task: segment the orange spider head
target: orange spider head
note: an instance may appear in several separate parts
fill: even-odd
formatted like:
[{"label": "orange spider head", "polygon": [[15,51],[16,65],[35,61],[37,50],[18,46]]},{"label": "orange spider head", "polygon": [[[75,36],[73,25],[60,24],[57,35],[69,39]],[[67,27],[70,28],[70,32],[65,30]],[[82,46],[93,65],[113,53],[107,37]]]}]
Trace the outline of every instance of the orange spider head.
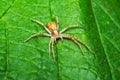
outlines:
[{"label": "orange spider head", "polygon": [[57,24],[54,22],[48,22],[46,26],[50,31],[58,30],[57,29]]}]

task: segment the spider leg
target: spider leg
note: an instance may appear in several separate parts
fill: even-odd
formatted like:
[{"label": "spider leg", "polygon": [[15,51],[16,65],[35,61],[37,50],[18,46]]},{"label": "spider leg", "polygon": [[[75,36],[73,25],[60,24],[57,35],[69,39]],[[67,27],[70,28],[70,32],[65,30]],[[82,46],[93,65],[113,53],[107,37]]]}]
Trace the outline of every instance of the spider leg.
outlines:
[{"label": "spider leg", "polygon": [[77,41],[82,44],[92,53],[95,53],[90,49],[91,48],[87,45],[82,41],[77,38],[76,39]]},{"label": "spider leg", "polygon": [[56,16],[57,28],[58,30],[59,28],[59,23],[58,16]]},{"label": "spider leg", "polygon": [[59,32],[62,33],[69,29],[74,28],[83,28],[78,26],[80,25],[76,24],[78,25],[70,25],[64,28]]},{"label": "spider leg", "polygon": [[31,18],[31,21],[38,24],[39,25],[43,26],[45,30],[49,33],[51,33],[46,27],[43,23],[37,20],[32,20]]},{"label": "spider leg", "polygon": [[34,37],[41,35],[42,36],[50,36],[50,35],[46,33],[45,33],[40,32],[36,33],[32,35],[25,40],[23,41],[26,42]]},{"label": "spider leg", "polygon": [[49,45],[49,59],[50,57],[51,49],[50,51],[51,47],[51,44],[52,40],[50,40]]},{"label": "spider leg", "polygon": [[[65,38],[67,38],[73,40],[79,47],[80,47],[83,54],[83,51],[81,45],[79,43],[83,44],[90,52],[93,53],[93,51],[85,43],[78,39],[79,39],[73,36],[68,34],[63,34],[62,36]],[[78,42],[79,42],[79,43]],[[78,45],[79,44],[79,45]],[[79,45],[80,45],[80,46]]]},{"label": "spider leg", "polygon": [[56,62],[55,58],[54,49],[54,38],[52,38],[52,46],[51,44],[52,48],[52,55],[54,59],[55,63]]},{"label": "spider leg", "polygon": [[73,39],[74,42],[78,45],[81,50],[81,51],[84,56],[84,52],[81,46],[77,41],[78,40]]}]

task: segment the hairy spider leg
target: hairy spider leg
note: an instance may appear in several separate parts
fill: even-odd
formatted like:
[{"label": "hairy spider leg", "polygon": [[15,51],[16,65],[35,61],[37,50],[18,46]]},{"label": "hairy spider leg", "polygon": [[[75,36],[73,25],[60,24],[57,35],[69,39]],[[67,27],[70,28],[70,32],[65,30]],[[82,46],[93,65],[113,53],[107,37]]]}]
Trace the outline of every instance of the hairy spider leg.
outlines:
[{"label": "hairy spider leg", "polygon": [[49,57],[50,59],[51,49],[51,44],[52,40],[50,40],[49,43]]},{"label": "hairy spider leg", "polygon": [[[83,42],[72,35],[69,35],[69,34],[63,34],[62,36],[63,36],[63,38],[67,38],[73,40],[77,45],[80,47],[81,50],[83,54],[84,53],[81,46],[79,43],[83,44],[92,53],[94,52]],[[80,42],[78,43],[78,42]],[[74,40],[75,40],[75,41]],[[79,45],[78,45],[79,44]],[[79,46],[80,45],[80,46]]]},{"label": "hairy spider leg", "polygon": [[42,36],[48,36],[46,37],[50,36],[50,35],[46,33],[45,33],[40,32],[36,33],[32,35],[25,40],[23,41],[26,42],[34,37],[41,35]]},{"label": "hairy spider leg", "polygon": [[84,52],[81,46],[77,40],[71,35],[66,34],[62,36],[64,37],[62,38],[67,38],[73,40],[78,46],[81,50],[81,51],[84,56]]},{"label": "hairy spider leg", "polygon": [[54,49],[54,38],[51,38],[52,42],[52,46],[51,44],[52,48],[52,55],[55,62],[56,62],[55,58]]},{"label": "hairy spider leg", "polygon": [[87,46],[89,45],[87,45],[82,41],[77,38],[76,39],[77,41],[82,44],[92,53],[95,53]]},{"label": "hairy spider leg", "polygon": [[66,27],[61,30],[60,33],[62,33],[69,29],[74,28],[83,28],[78,26],[80,25],[70,25]]},{"label": "hairy spider leg", "polygon": [[84,52],[80,44],[78,44],[80,43],[76,41],[78,40],[73,39],[73,40],[78,46],[81,50],[81,51],[84,56]]},{"label": "hairy spider leg", "polygon": [[45,30],[49,33],[51,33],[43,23],[37,20],[30,20],[33,22],[38,24],[39,25],[43,26]]}]

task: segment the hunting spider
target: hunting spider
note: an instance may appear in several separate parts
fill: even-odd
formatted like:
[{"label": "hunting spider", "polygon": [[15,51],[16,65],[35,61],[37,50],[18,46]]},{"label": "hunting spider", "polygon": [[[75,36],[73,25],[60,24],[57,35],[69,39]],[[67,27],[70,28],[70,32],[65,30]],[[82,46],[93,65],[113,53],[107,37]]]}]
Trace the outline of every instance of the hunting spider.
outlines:
[{"label": "hunting spider", "polygon": [[[39,32],[34,34],[27,38],[24,42],[26,42],[34,37],[42,35],[40,36],[44,36],[51,37],[51,39],[49,43],[49,58],[51,54],[52,54],[53,59],[54,57],[54,61],[55,61],[54,46],[54,41],[55,43],[58,38],[63,39],[64,38],[69,39],[73,41],[78,45],[81,50],[82,53],[84,53],[82,48],[80,44],[84,45],[91,53],[93,51],[83,42],[76,37],[74,37],[73,35],[65,34],[62,33],[69,29],[74,28],[78,28],[76,27],[80,28],[79,25],[70,25],[64,28],[60,31],[59,30],[59,25],[58,18],[56,15],[56,23],[51,21],[52,22],[48,22],[46,26],[41,22],[37,20],[32,20],[32,22],[37,23],[39,25],[43,26],[44,28],[47,32],[48,33]],[[52,49],[52,53],[51,52],[51,47]]]}]

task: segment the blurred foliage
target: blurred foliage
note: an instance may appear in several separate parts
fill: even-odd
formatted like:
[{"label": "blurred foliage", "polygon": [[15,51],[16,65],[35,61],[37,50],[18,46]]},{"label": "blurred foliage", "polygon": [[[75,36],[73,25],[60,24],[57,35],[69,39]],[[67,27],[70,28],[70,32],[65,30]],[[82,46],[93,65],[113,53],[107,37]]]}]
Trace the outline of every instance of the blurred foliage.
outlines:
[{"label": "blurred foliage", "polygon": [[[120,0],[0,0],[0,80],[120,80],[120,8]],[[31,35],[39,31],[44,32],[44,29],[38,25],[31,22],[30,19],[35,19],[40,21],[45,24],[49,21],[53,20],[56,15],[59,17],[60,30],[66,26],[72,24],[81,24],[82,27],[84,27],[84,30],[79,29],[75,29],[65,32],[74,35],[86,43],[94,52],[94,54],[92,54],[82,46],[84,48],[85,54],[83,55],[78,47],[72,41],[64,39],[63,41],[59,40],[55,45],[54,50],[57,57],[57,63],[54,63],[53,58],[49,59],[48,52],[48,45],[50,38],[44,37],[38,37],[33,39],[26,43],[23,43],[24,40]]]}]

